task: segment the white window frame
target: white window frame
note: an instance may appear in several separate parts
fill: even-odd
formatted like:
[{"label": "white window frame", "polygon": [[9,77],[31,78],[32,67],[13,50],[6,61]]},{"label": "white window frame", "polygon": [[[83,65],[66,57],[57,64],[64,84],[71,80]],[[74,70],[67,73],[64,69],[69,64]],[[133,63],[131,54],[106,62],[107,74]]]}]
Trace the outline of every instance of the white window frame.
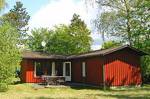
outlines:
[{"label": "white window frame", "polygon": [[[37,76],[36,73],[36,66],[38,62],[36,60],[34,63],[34,78],[40,77],[41,76]],[[39,61],[39,63],[40,63],[40,62]]]},{"label": "white window frame", "polygon": [[52,62],[51,65],[52,65],[51,70],[51,76],[56,76],[56,66],[55,62]]},{"label": "white window frame", "polygon": [[36,75],[36,64],[37,62],[35,60],[34,65],[34,77],[38,77]]},{"label": "white window frame", "polygon": [[86,77],[86,62],[82,62],[82,77]]},{"label": "white window frame", "polygon": [[[63,76],[65,77],[65,81],[71,81],[72,76],[71,73],[72,75],[71,69],[72,71],[72,66],[71,62],[67,61],[68,62],[63,62]],[[70,76],[66,76],[66,68],[65,64],[68,63],[70,64]]]}]

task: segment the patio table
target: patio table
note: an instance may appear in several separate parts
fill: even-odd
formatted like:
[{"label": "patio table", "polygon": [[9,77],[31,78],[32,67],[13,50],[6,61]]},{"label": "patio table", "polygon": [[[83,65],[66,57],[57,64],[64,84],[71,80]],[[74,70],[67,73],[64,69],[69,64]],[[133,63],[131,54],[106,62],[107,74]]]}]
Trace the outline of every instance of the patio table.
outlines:
[{"label": "patio table", "polygon": [[64,84],[65,80],[65,77],[63,76],[51,76],[43,75],[42,78],[46,83],[48,85],[57,85]]}]

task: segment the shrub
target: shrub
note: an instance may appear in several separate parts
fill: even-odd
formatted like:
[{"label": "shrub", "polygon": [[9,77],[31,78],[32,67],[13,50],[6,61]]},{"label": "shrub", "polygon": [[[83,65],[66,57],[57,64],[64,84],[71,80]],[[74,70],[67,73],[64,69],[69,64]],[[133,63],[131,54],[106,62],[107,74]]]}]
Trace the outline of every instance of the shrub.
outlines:
[{"label": "shrub", "polygon": [[0,26],[0,90],[5,91],[8,89],[8,84],[12,83],[13,79],[15,75],[15,70],[16,66],[19,66],[20,62],[20,52],[18,46],[17,48],[18,38],[18,33],[15,28],[14,28],[10,25],[7,23],[1,23]]},{"label": "shrub", "polygon": [[8,86],[7,83],[0,83],[0,92],[4,92],[8,90]]}]

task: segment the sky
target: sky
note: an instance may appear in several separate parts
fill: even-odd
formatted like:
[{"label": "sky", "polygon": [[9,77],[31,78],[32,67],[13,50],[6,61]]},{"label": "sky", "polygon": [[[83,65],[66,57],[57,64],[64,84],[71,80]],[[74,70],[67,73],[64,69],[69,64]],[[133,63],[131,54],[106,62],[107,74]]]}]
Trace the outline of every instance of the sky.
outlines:
[{"label": "sky", "polygon": [[100,34],[94,32],[94,29],[92,21],[95,17],[96,19],[97,11],[98,11],[96,7],[91,5],[87,7],[85,4],[84,0],[6,0],[8,4],[9,5],[5,8],[4,13],[9,11],[14,6],[16,1],[21,1],[23,4],[23,8],[24,6],[31,17],[30,21],[29,22],[29,26],[30,30],[34,28],[45,27],[51,28],[56,25],[63,24],[69,24],[72,17],[74,13],[75,13],[79,14],[81,19],[84,20],[88,27],[92,32],[91,37],[93,38],[93,42],[91,47],[93,50],[100,49],[102,42],[102,40]]}]

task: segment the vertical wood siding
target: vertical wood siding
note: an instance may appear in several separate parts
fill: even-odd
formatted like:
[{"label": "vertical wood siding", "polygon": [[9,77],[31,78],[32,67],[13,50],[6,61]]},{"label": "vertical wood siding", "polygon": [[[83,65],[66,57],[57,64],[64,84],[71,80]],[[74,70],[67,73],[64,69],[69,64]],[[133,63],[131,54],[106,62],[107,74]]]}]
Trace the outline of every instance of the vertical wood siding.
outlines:
[{"label": "vertical wood siding", "polygon": [[[72,81],[74,82],[78,82],[87,83],[95,85],[102,85],[103,82],[102,77],[102,63],[100,58],[102,57],[90,57],[92,58],[88,58],[82,59],[84,58],[80,59],[76,59],[72,61]],[[86,77],[82,77],[82,62],[86,62]]]},{"label": "vertical wood siding", "polygon": [[21,78],[22,82],[32,83],[36,83],[43,82],[43,80],[42,79],[38,77],[34,77],[34,62],[35,61],[31,60],[27,59],[29,60],[23,59],[21,69]]},{"label": "vertical wood siding", "polygon": [[105,60],[105,82],[107,86],[115,86],[132,85],[140,85],[142,82],[141,76],[140,63],[140,56],[137,55],[132,52],[133,51],[127,50],[121,50],[123,51],[119,51],[108,55],[106,55]]}]

